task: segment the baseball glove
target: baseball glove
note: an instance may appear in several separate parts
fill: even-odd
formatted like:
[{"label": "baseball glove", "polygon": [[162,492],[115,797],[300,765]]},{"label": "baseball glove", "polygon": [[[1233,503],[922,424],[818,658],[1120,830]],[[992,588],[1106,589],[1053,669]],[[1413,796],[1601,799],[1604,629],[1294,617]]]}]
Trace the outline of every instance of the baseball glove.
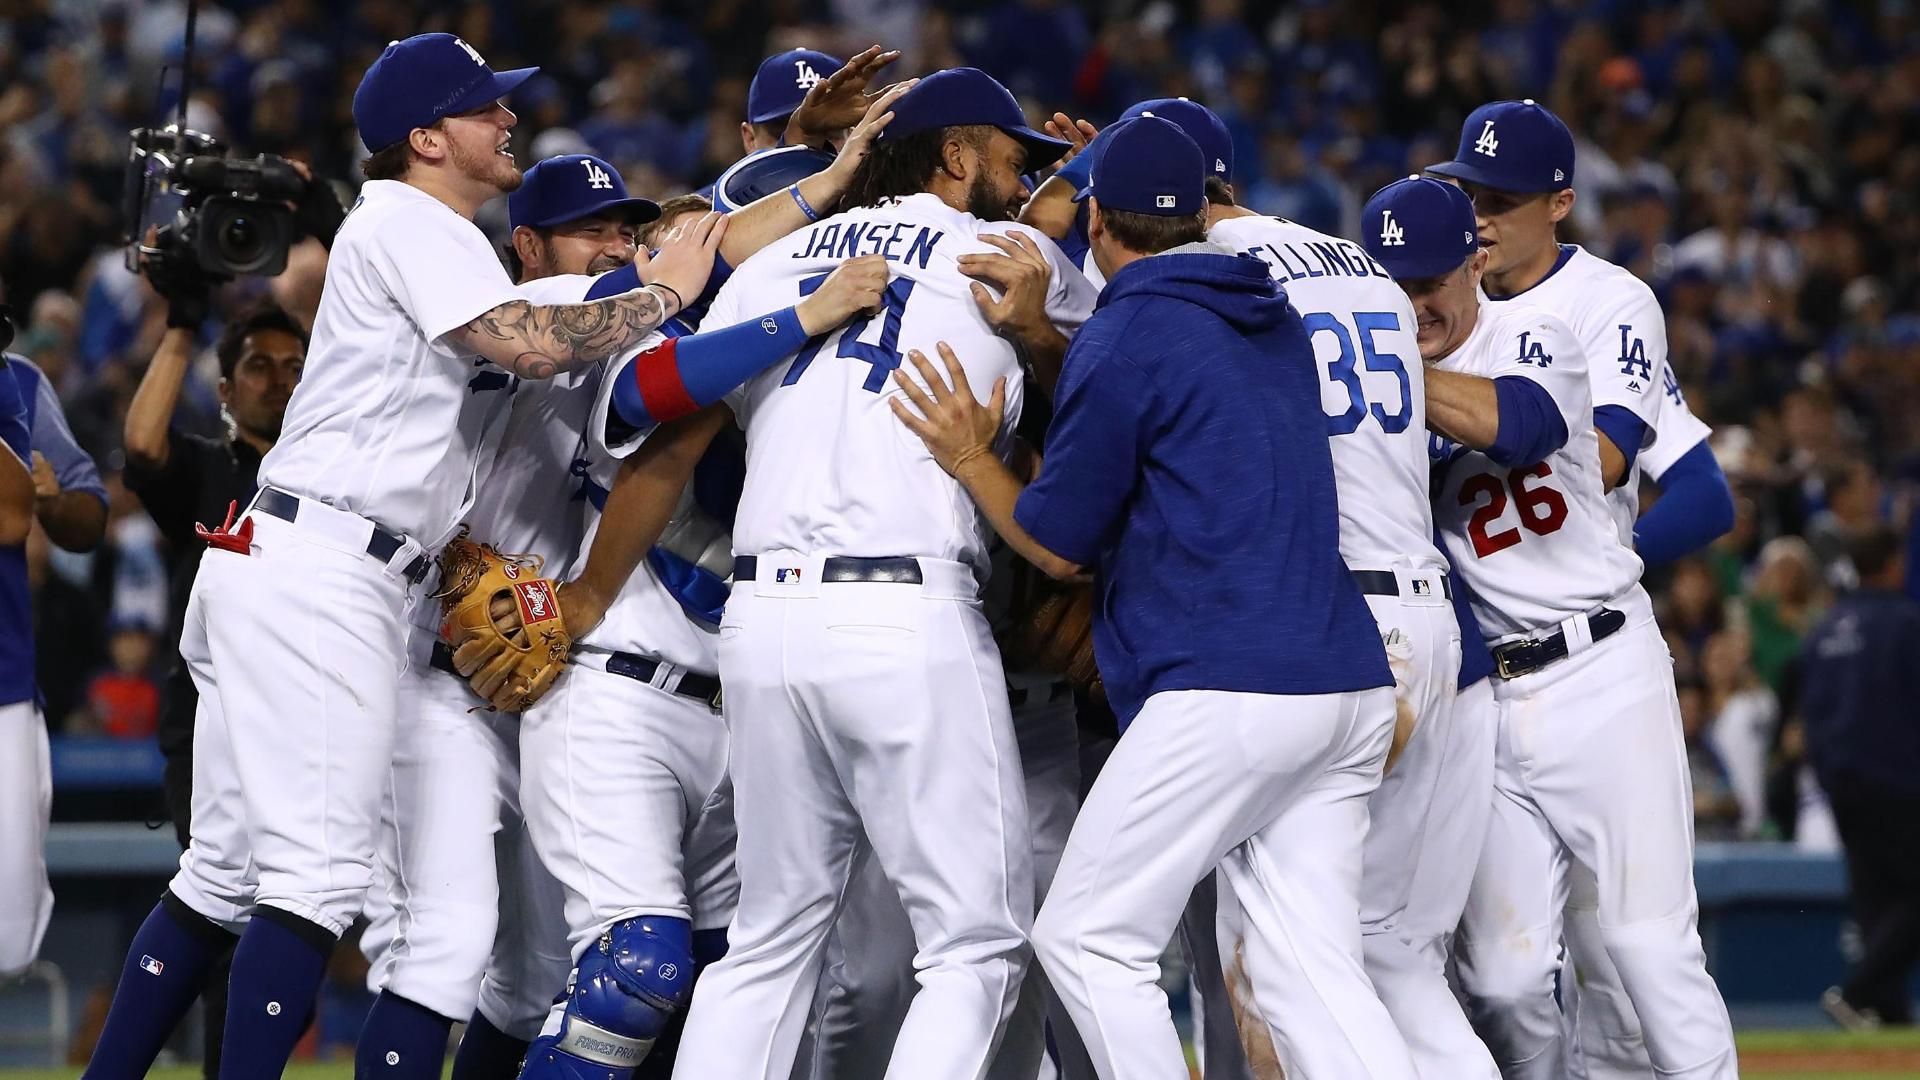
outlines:
[{"label": "baseball glove", "polygon": [[511,712],[524,711],[544,694],[563,671],[572,642],[560,610],[557,582],[541,576],[543,561],[537,556],[503,554],[491,546],[470,540],[464,530],[439,555],[441,587],[432,595],[442,604],[441,637],[463,661],[474,657],[474,665],[461,667],[472,688],[496,710]]},{"label": "baseball glove", "polygon": [[1084,583],[1058,586],[1050,582],[1032,591],[1030,606],[1016,616],[1007,639],[1008,652],[1025,666],[1065,676],[1074,686],[1100,697],[1104,693],[1094,656],[1091,627],[1094,598],[1092,586]]}]

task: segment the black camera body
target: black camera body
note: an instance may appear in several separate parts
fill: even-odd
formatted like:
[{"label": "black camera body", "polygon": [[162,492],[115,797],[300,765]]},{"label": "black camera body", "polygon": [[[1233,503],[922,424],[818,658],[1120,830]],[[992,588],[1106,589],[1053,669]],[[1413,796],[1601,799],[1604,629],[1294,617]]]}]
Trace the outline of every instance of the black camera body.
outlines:
[{"label": "black camera body", "polygon": [[223,144],[208,136],[172,125],[163,129],[138,129],[132,132],[126,187],[130,258],[170,264],[191,264],[210,277],[273,276],[285,270],[289,249],[304,234],[291,207],[306,195],[310,182],[284,158],[263,154],[249,160],[225,156]]}]

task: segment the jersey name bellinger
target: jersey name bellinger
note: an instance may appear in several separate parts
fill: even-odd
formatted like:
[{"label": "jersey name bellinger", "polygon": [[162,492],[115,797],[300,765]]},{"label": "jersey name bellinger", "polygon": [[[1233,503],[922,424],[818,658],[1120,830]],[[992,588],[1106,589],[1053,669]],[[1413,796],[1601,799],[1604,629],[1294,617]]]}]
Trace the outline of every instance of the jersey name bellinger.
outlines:
[{"label": "jersey name bellinger", "polygon": [[1304,252],[1293,243],[1263,244],[1246,249],[1241,253],[1258,259],[1286,275],[1288,280],[1334,276],[1391,278],[1389,274],[1356,245],[1346,241],[1320,242],[1306,242]]},{"label": "jersey name bellinger", "polygon": [[[803,245],[790,256],[798,260],[819,259],[847,260],[862,255],[880,254],[887,261],[916,263],[922,269],[926,268],[938,243],[946,236],[944,231],[907,222],[852,222],[827,222],[813,228]],[[903,243],[906,249],[904,253],[898,250]]]}]

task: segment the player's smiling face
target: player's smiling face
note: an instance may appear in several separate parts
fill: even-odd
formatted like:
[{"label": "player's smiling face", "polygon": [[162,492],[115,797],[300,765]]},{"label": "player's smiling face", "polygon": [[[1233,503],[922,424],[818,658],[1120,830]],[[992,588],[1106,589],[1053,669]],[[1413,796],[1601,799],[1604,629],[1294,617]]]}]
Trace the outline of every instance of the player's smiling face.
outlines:
[{"label": "player's smiling face", "polygon": [[978,169],[971,181],[968,193],[968,211],[984,220],[1010,220],[1017,215],[1026,198],[1026,191],[1020,180],[1026,162],[1027,152],[1023,144],[997,129],[992,129],[984,145],[976,148]]},{"label": "player's smiling face", "polygon": [[1415,313],[1417,342],[1423,360],[1432,363],[1444,358],[1460,347],[1471,333],[1476,322],[1479,300],[1476,292],[1489,255],[1482,249],[1452,272],[1437,277],[1399,282],[1412,304]]},{"label": "player's smiling face", "polygon": [[553,273],[598,275],[624,266],[634,261],[636,249],[636,228],[626,221],[597,215],[563,224],[554,228],[547,242],[547,252]]},{"label": "player's smiling face", "polygon": [[446,118],[443,129],[448,137],[450,160],[464,177],[502,193],[511,192],[521,185],[521,172],[514,160],[510,144],[510,132],[517,122],[517,116],[497,101],[481,109]]}]

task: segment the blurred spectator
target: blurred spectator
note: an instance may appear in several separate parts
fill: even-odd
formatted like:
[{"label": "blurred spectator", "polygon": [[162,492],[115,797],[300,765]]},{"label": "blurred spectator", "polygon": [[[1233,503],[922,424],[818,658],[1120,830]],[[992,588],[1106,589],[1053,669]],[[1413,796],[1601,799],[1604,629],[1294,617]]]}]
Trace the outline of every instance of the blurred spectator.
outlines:
[{"label": "blurred spectator", "polygon": [[1734,794],[1727,768],[1708,736],[1712,718],[1708,710],[1706,692],[1697,682],[1682,679],[1677,686],[1693,799],[1695,841],[1728,841],[1738,838],[1741,806]]},{"label": "blurred spectator", "polygon": [[1806,537],[1828,584],[1837,588],[1851,587],[1856,581],[1856,572],[1847,555],[1851,542],[1881,520],[1882,487],[1872,466],[1864,460],[1854,459],[1829,467],[1821,476],[1827,507],[1811,516],[1806,527]]},{"label": "blurred spectator", "polygon": [[1743,629],[1731,628],[1711,637],[1702,651],[1699,665],[1707,724],[1705,740],[1722,767],[1738,808],[1738,838],[1757,838],[1763,833],[1767,813],[1766,796],[1770,751],[1776,740],[1779,709],[1774,695],[1759,679],[1750,664],[1749,639]]},{"label": "blurred spectator", "polygon": [[1760,552],[1756,576],[1746,604],[1746,621],[1750,637],[1753,667],[1768,687],[1779,692],[1783,669],[1799,649],[1801,638],[1824,610],[1826,594],[1816,560],[1807,542],[1797,537],[1781,537],[1769,542]]},{"label": "blurred spectator", "polygon": [[108,624],[108,652],[111,666],[93,677],[86,691],[86,716],[68,723],[69,733],[102,735],[113,739],[143,739],[153,737],[158,729],[161,696],[151,674],[157,636],[155,627],[142,621],[122,619]]},{"label": "blurred spectator", "polygon": [[1830,800],[1846,854],[1855,916],[1863,937],[1861,957],[1844,986],[1828,991],[1822,1003],[1839,1022],[1850,1027],[1911,1023],[1909,981],[1920,958],[1920,794],[1920,725],[1914,721],[1914,702],[1920,699],[1920,604],[1903,594],[1906,569],[1901,539],[1887,527],[1873,527],[1852,539],[1850,558],[1859,575],[1859,588],[1842,596],[1808,636],[1801,655],[1799,708],[1812,764]]}]

